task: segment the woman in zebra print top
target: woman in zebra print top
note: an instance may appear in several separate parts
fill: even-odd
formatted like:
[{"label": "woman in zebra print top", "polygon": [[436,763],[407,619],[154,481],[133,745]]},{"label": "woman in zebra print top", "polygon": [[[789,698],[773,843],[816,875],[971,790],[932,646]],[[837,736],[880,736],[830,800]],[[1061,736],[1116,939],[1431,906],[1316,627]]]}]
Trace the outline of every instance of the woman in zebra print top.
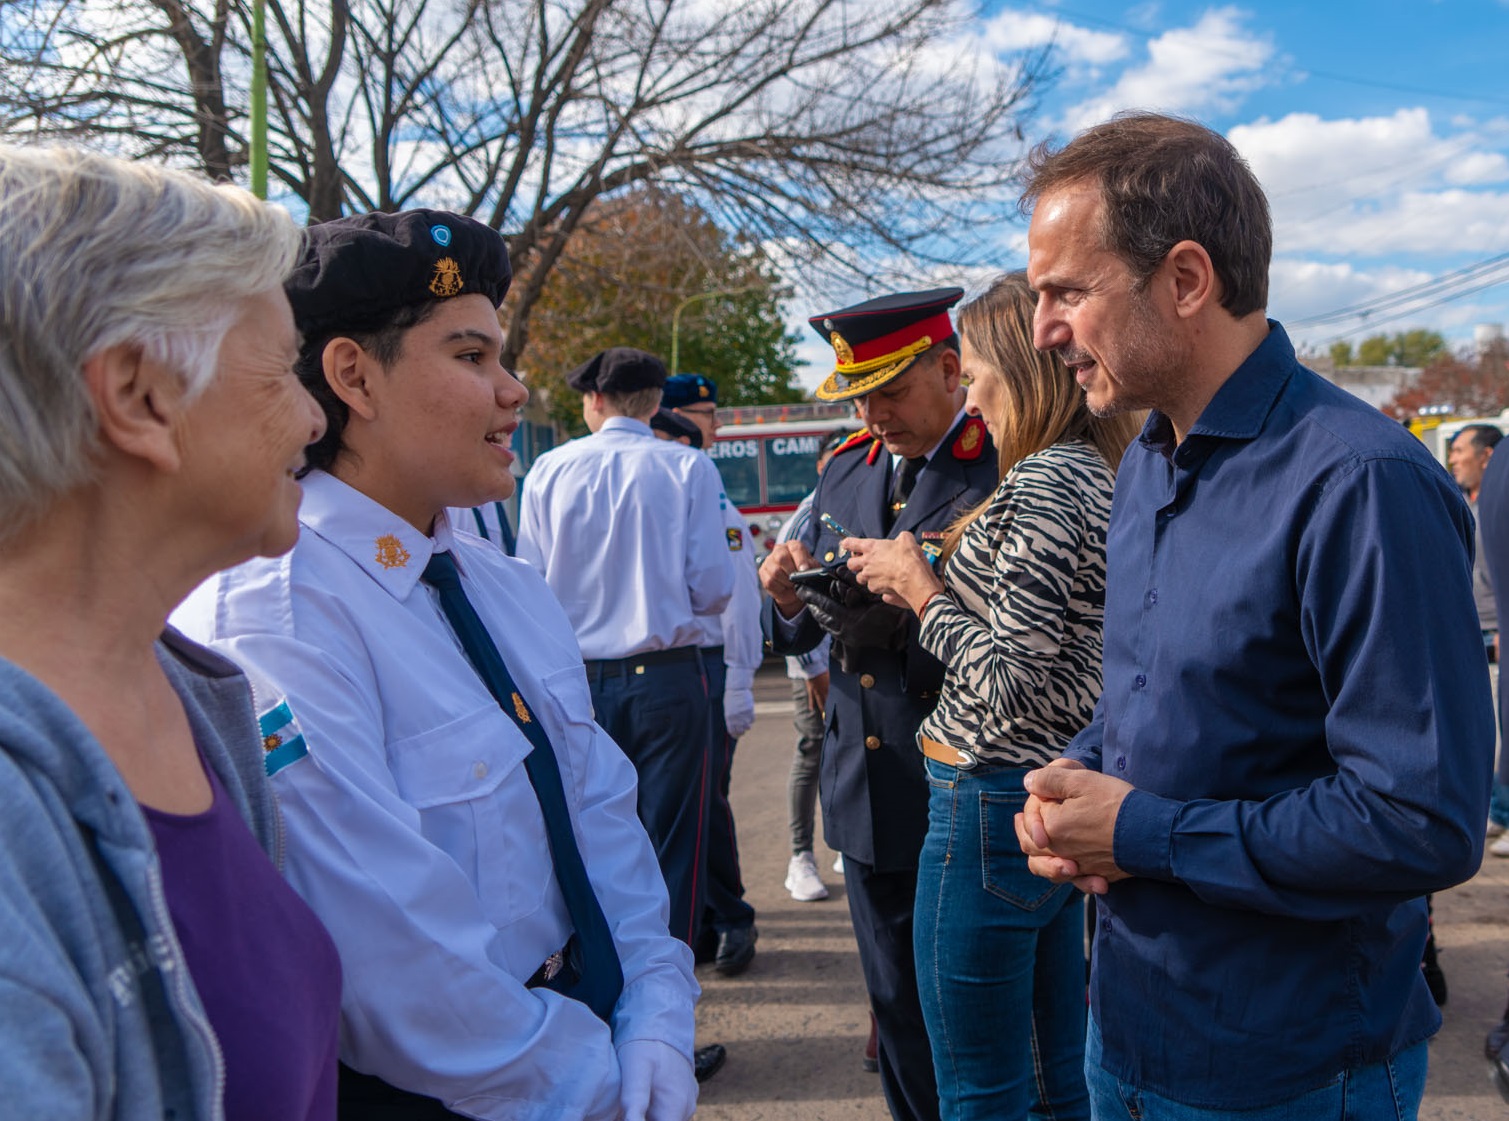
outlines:
[{"label": "woman in zebra print top", "polygon": [[999,449],[1002,480],[992,497],[960,518],[945,539],[941,579],[909,534],[890,541],[846,540],[860,582],[920,615],[922,645],[947,665],[947,677],[938,706],[918,733],[930,786],[929,829],[920,860],[914,932],[919,984],[939,1085],[941,1115],[952,1121],[965,1118],[1090,1117],[1082,1069],[1085,1020],[1081,897],[1075,889],[1033,877],[1016,842],[1013,820],[1025,800],[1022,776],[1054,759],[1089,719],[1099,691],[1107,525],[1116,464],[1136,430],[1136,417],[1093,417],[1071,374],[1056,356],[1040,354],[1030,344],[1035,297],[1021,272],[1002,276],[958,314],[969,411],[983,417]]}]

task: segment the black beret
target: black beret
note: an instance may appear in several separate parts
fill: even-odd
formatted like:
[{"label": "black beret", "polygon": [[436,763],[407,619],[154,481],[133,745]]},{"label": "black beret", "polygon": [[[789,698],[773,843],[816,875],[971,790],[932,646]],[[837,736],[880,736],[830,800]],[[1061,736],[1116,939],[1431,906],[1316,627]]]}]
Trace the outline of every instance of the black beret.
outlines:
[{"label": "black beret", "polygon": [[678,374],[668,378],[664,386],[662,403],[668,408],[679,408],[696,403],[717,403],[717,384],[702,374]]},{"label": "black beret", "polygon": [[504,237],[479,221],[449,212],[417,209],[394,213],[368,213],[315,224],[306,229],[300,260],[284,285],[299,329],[309,339],[338,330],[376,330],[386,325],[400,308],[467,294],[482,293],[496,307],[501,303],[512,278]]},{"label": "black beret", "polygon": [[674,439],[686,438],[691,446],[699,449],[703,447],[703,438],[701,430],[696,424],[668,408],[662,407],[649,419],[651,429],[664,432]]},{"label": "black beret", "polygon": [[568,374],[565,379],[569,387],[580,393],[595,392],[612,395],[623,395],[645,389],[662,388],[667,380],[667,369],[660,359],[644,351],[625,347],[615,347],[602,351]]}]

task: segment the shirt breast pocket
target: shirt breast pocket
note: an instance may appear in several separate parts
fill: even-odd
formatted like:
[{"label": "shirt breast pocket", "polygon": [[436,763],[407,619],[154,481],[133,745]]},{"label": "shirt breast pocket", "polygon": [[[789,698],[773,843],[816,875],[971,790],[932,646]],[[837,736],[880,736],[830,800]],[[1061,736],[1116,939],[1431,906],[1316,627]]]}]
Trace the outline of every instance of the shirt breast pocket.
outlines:
[{"label": "shirt breast pocket", "polygon": [[469,879],[485,913],[499,929],[534,914],[544,902],[552,865],[542,814],[523,763],[531,747],[512,720],[493,704],[427,731],[389,744],[388,753],[399,796],[418,812],[421,833],[428,842],[447,854]]}]

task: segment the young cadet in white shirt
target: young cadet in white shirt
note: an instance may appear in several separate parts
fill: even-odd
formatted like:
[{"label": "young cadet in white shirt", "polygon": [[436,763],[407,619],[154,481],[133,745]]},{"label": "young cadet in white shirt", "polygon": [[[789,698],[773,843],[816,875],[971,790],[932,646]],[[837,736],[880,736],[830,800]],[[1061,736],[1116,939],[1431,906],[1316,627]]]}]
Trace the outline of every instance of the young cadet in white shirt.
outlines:
[{"label": "young cadet in white shirt", "polygon": [[[450,213],[415,211],[343,219],[314,226],[287,291],[305,343],[297,370],[328,416],[327,435],[310,447],[299,542],[289,555],[232,569],[200,589],[174,621],[243,664],[257,689],[268,766],[288,826],[287,876],[330,929],[343,959],[342,1117],[686,1121],[694,1109],[693,1010],[698,991],[688,948],[668,934],[667,894],[637,812],[634,768],[594,719],[582,662],[569,622],[539,575],[469,534],[454,534],[443,510],[507,498],[514,487],[508,443],[528,392],[498,363],[502,341],[496,311],[511,278],[503,240],[494,230]],[[506,668],[483,669],[489,639]],[[473,620],[454,600],[456,571]]]}]

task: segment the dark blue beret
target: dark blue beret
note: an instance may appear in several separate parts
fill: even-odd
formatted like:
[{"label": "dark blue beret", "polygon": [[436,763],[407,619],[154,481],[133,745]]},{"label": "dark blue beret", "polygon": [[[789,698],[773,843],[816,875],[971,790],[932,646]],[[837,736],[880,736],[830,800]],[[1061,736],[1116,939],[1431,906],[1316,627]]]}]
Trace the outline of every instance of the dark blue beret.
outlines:
[{"label": "dark blue beret", "polygon": [[498,307],[510,286],[511,272],[505,240],[498,232],[476,220],[449,212],[417,209],[395,213],[368,213],[315,224],[306,230],[301,258],[284,286],[300,331],[310,339],[336,331],[380,330],[404,307],[478,292]]},{"label": "dark blue beret", "polygon": [[567,374],[565,380],[572,389],[580,393],[595,392],[613,395],[624,395],[644,389],[663,388],[667,379],[666,367],[660,359],[642,350],[624,347],[615,347],[600,352],[581,366]]},{"label": "dark blue beret", "polygon": [[668,378],[664,386],[662,404],[668,408],[679,408],[696,403],[717,403],[717,384],[710,379],[700,374],[678,374]]}]

